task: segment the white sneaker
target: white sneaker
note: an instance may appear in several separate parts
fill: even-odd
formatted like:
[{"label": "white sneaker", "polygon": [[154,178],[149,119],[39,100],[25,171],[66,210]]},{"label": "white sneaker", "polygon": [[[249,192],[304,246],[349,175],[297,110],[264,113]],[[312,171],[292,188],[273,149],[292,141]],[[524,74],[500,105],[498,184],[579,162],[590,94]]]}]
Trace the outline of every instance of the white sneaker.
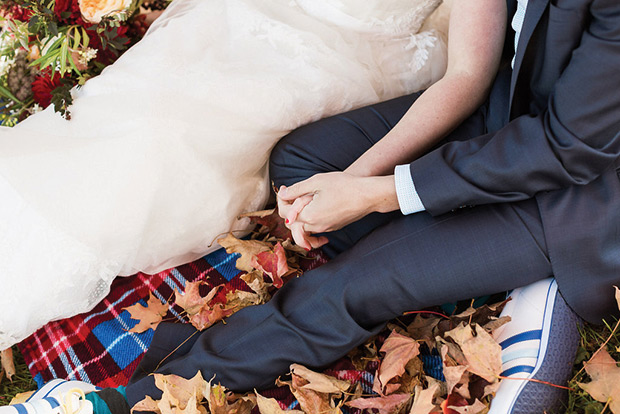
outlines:
[{"label": "white sneaker", "polygon": [[513,299],[507,303],[500,316],[510,316],[512,320],[498,329],[493,335],[502,347],[502,375],[511,379],[504,379],[491,403],[489,414],[526,414],[548,412],[559,412],[567,395],[565,390],[539,383],[514,378],[533,379],[545,381],[553,384],[565,386],[570,376],[579,341],[578,327],[581,320],[568,306],[559,293],[555,279],[549,278],[515,290],[509,296]]},{"label": "white sneaker", "polygon": [[93,407],[91,402],[85,399],[85,394],[97,390],[98,388],[90,384],[80,381],[68,381],[60,379],[56,379],[47,383],[41,388],[28,398],[26,402],[18,404],[5,406],[0,407],[0,414],[93,414]]}]

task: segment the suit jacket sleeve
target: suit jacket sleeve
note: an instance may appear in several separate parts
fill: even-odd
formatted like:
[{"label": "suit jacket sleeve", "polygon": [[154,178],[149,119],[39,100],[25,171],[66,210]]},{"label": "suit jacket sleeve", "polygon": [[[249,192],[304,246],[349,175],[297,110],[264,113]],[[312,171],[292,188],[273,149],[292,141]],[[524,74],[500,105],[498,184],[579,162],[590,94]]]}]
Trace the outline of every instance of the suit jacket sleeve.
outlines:
[{"label": "suit jacket sleeve", "polygon": [[613,163],[620,155],[620,0],[593,0],[590,5],[589,21],[579,43],[549,96],[547,108],[537,115],[525,115],[515,118],[499,131],[467,140],[448,143],[410,164],[413,181],[425,207],[433,215],[441,214],[462,206],[517,201],[532,197],[539,192],[559,189],[574,185],[584,185],[595,179]]}]

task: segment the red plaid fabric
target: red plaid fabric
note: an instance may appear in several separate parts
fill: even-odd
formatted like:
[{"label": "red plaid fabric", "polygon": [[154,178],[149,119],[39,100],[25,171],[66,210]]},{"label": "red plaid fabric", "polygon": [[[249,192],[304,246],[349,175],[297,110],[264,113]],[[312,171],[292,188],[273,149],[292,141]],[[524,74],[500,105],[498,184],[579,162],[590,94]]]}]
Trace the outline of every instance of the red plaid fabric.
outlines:
[{"label": "red plaid fabric", "polygon": [[[109,295],[91,311],[66,319],[49,323],[19,344],[20,350],[36,382],[40,385],[54,378],[78,379],[102,387],[115,387],[126,384],[153,338],[153,330],[139,334],[128,332],[138,321],[132,319],[125,308],[139,302],[145,305],[151,293],[162,301],[167,301],[173,297],[174,290],[183,291],[186,282],[203,280],[208,286],[225,285],[220,294],[236,289],[247,289],[247,285],[239,277],[243,274],[234,267],[238,254],[229,255],[221,249],[197,261],[152,275],[140,273],[134,276],[117,278],[113,283]],[[305,271],[324,263],[326,259],[319,254],[301,264]],[[179,307],[172,306],[166,320],[182,320]]]}]

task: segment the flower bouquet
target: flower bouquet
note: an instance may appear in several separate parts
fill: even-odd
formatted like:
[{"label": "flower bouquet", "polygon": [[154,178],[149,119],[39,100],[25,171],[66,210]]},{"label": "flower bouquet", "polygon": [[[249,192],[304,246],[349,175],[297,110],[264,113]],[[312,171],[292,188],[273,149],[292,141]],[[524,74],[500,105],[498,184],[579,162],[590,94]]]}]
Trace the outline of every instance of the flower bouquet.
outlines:
[{"label": "flower bouquet", "polygon": [[34,113],[52,104],[57,112],[70,119],[69,107],[72,102],[71,90],[82,85],[90,78],[99,74],[103,68],[112,63],[125,51],[142,38],[152,18],[173,0],[0,0],[0,125],[12,126]]}]

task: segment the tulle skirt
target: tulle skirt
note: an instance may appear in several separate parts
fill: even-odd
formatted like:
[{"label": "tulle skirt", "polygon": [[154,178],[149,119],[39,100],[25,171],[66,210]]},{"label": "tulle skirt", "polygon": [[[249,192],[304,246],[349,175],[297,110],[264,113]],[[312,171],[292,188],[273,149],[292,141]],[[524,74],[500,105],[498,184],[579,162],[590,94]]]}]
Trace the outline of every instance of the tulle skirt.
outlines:
[{"label": "tulle skirt", "polygon": [[49,107],[12,128],[0,128],[0,350],[18,342],[49,321],[89,310],[106,295],[115,276],[158,271],[196,259],[218,247],[216,238],[231,230],[247,230],[248,222],[236,220],[240,213],[262,208],[269,195],[267,164],[270,151],[279,138],[298,126],[326,116],[422,89],[443,75],[446,64],[445,42],[446,18],[427,19],[441,0],[176,0],[153,25],[143,40],[75,93],[71,122],[63,119]]}]

